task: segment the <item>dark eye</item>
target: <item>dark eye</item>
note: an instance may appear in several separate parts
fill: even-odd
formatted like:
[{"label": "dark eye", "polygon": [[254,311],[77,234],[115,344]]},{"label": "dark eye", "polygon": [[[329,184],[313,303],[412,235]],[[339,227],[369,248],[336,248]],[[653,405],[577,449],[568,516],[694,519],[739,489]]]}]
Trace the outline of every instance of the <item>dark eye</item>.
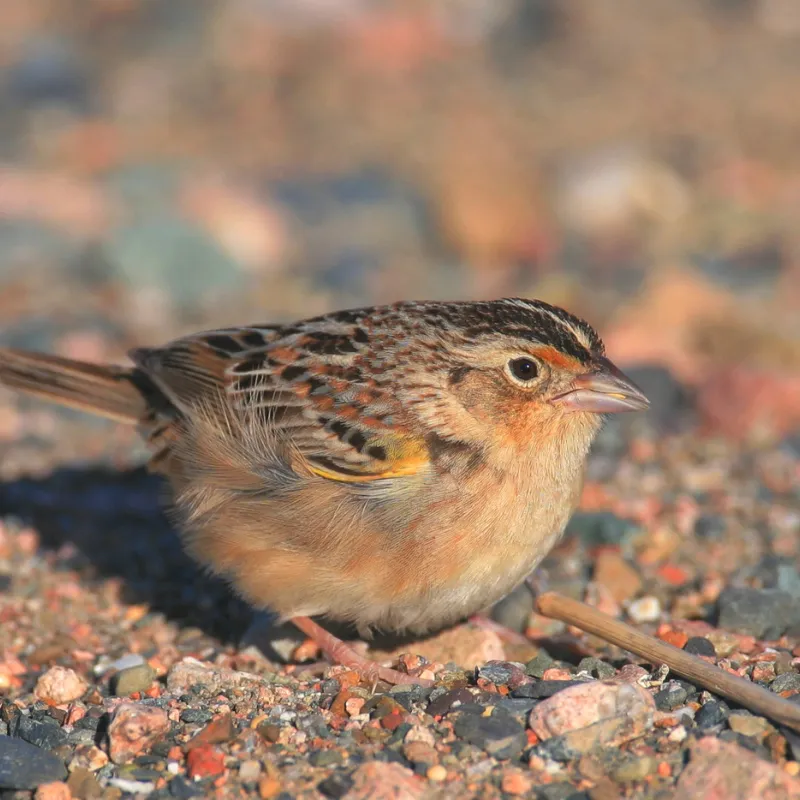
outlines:
[{"label": "dark eye", "polygon": [[537,363],[530,358],[520,357],[509,361],[508,367],[512,376],[517,380],[523,382],[531,381],[538,377],[539,373],[539,368]]}]

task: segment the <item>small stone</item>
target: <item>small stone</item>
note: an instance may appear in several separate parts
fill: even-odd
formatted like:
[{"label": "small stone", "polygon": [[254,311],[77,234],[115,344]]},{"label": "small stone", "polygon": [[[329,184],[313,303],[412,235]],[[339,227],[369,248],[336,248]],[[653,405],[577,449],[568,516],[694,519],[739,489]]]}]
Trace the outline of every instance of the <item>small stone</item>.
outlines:
[{"label": "small stone", "polygon": [[186,750],[188,751],[200,746],[228,742],[235,738],[236,734],[236,728],[233,722],[232,714],[221,714],[210,722],[187,743]]},{"label": "small stone", "polygon": [[[353,780],[350,776],[340,773],[334,773],[317,784],[317,788],[322,795],[337,800],[350,792],[353,787]],[[272,797],[275,795],[266,795],[261,791],[261,797]],[[361,795],[366,798],[368,795]]]},{"label": "small stone", "polygon": [[526,681],[525,668],[520,664],[516,664],[512,662],[496,661],[491,661],[478,668],[478,677],[498,686],[505,685],[511,686],[512,688],[521,684]]},{"label": "small stone", "polygon": [[738,711],[730,714],[728,721],[729,727],[736,733],[749,737],[759,737],[761,738],[773,729],[765,719],[743,711]]},{"label": "small stone", "polygon": [[553,665],[554,659],[548,654],[546,650],[542,649],[535,657],[526,664],[525,671],[529,676],[541,679],[545,671]]},{"label": "small stone", "polygon": [[366,702],[364,698],[358,697],[350,697],[345,701],[344,706],[346,713],[351,717],[359,716]]},{"label": "small stone", "polygon": [[193,687],[200,685],[204,687],[208,693],[213,694],[231,690],[256,691],[266,689],[264,680],[253,674],[242,671],[207,665],[191,657],[187,657],[173,666],[167,676],[167,688],[169,692],[178,695],[191,693]]},{"label": "small stone", "polygon": [[630,603],[628,607],[628,614],[634,622],[638,623],[657,622],[661,615],[661,606],[658,598],[651,596],[645,596]]},{"label": "small stone", "polygon": [[426,777],[433,782],[443,782],[447,777],[447,770],[443,765],[436,764],[429,768],[426,773]]},{"label": "small stone", "polygon": [[334,767],[343,764],[343,756],[339,750],[316,750],[309,755],[309,761],[313,767]]},{"label": "small stone", "polygon": [[147,750],[169,730],[170,724],[166,712],[161,708],[130,703],[124,703],[117,707],[109,727],[109,754],[112,761],[118,764],[126,763],[135,756]]},{"label": "small stone", "polygon": [[655,758],[648,756],[627,759],[621,764],[615,768],[612,774],[613,778],[620,783],[632,783],[645,780],[650,775],[656,771],[658,764]]},{"label": "small stone", "polygon": [[6,736],[0,736],[0,789],[19,790],[34,790],[40,784],[63,780],[68,776],[63,760],[50,753],[24,741]]},{"label": "small stone", "polygon": [[44,783],[38,786],[34,795],[35,800],[72,800],[72,793],[67,783],[59,781]]},{"label": "small stone", "polygon": [[713,797],[728,800],[784,800],[800,798],[800,782],[775,765],[739,746],[711,736],[706,736],[695,741],[691,746],[689,764],[680,776],[675,795],[683,800],[708,800]]},{"label": "small stone", "polygon": [[461,712],[455,712],[454,732],[456,736],[485,751],[496,758],[503,760],[517,757],[528,742],[522,725],[508,713],[487,707],[484,714]]},{"label": "small stone", "polygon": [[411,742],[403,746],[403,753],[406,759],[413,764],[420,764],[430,765],[438,763],[439,756],[434,747],[423,742]]},{"label": "small stone", "polygon": [[54,750],[67,742],[67,734],[60,726],[56,720],[49,716],[45,716],[39,719],[35,719],[30,715],[22,715],[18,716],[15,728],[11,730],[19,738],[29,743],[47,750]]},{"label": "small stone", "polygon": [[474,702],[474,696],[467,688],[459,688],[445,691],[430,701],[425,711],[433,717],[446,715],[450,710],[466,703],[470,703]]},{"label": "small stone", "polygon": [[414,800],[425,796],[425,786],[421,779],[410,770],[396,763],[370,761],[358,767],[352,775],[352,787],[347,793],[348,800],[393,800],[398,797],[407,800]]},{"label": "small stone", "polygon": [[244,783],[256,783],[261,775],[261,766],[260,762],[254,759],[249,759],[241,762],[239,766],[239,778]]},{"label": "small stone", "polygon": [[149,688],[156,675],[155,671],[148,663],[138,665],[129,667],[118,672],[111,680],[111,687],[114,694],[118,696],[128,696],[136,692],[143,692]]},{"label": "small stone", "polygon": [[707,729],[722,724],[727,720],[729,713],[728,707],[723,703],[713,700],[709,700],[700,708],[695,717],[695,722],[698,728],[703,729]]},{"label": "small stone", "polygon": [[583,512],[579,511],[575,513],[568,524],[565,536],[579,538],[588,546],[593,547],[604,545],[620,545],[635,532],[637,528],[635,524],[608,511]]},{"label": "small stone", "polygon": [[532,683],[523,685],[512,691],[511,695],[515,698],[538,699],[546,699],[570,687],[586,684],[586,681],[560,680],[542,680]]},{"label": "small stone", "polygon": [[715,655],[719,658],[725,658],[729,656],[739,648],[739,638],[734,634],[727,631],[719,630],[712,630],[704,636],[712,643],[715,651]]},{"label": "small stone", "polygon": [[415,725],[407,732],[404,738],[404,743],[421,742],[432,747],[435,745],[435,738],[433,733],[429,727],[422,725]]},{"label": "small stone", "polygon": [[716,652],[713,644],[708,638],[696,636],[688,639],[683,649],[688,653],[699,656],[703,656],[712,658],[716,658]]},{"label": "small stone", "polygon": [[220,775],[224,773],[225,769],[223,752],[211,745],[201,745],[189,751],[186,761],[187,765],[187,772],[190,778],[195,779],[201,779]]},{"label": "small stone", "polygon": [[83,696],[89,687],[85,680],[78,675],[74,670],[61,666],[54,666],[46,671],[38,680],[34,692],[35,697],[50,705],[58,705],[73,702]]},{"label": "small stone", "polygon": [[781,636],[798,617],[797,605],[789,593],[781,590],[773,589],[742,588],[726,588],[720,595],[718,603],[718,623],[720,627],[738,633],[748,634],[760,639],[772,640]]},{"label": "small stone", "polygon": [[628,563],[619,553],[611,550],[601,550],[594,561],[594,580],[606,587],[618,604],[622,604],[630,600],[638,594],[642,587],[642,580],[635,568]]},{"label": "small stone", "polygon": [[82,800],[93,800],[101,797],[103,793],[103,789],[95,776],[87,769],[81,767],[71,768],[69,778],[67,782],[73,796]]},{"label": "small stone", "polygon": [[501,779],[501,790],[505,793],[514,796],[526,796],[530,793],[532,786],[532,781],[525,773],[517,769],[511,769],[504,772]]},{"label": "small stone", "polygon": [[671,711],[683,705],[689,696],[690,691],[686,686],[677,681],[669,681],[655,694],[654,698],[657,708],[662,711]]},{"label": "small stone", "polygon": [[77,768],[83,768],[93,772],[97,771],[107,764],[109,760],[107,754],[95,745],[81,744],[75,747],[74,754],[70,762],[69,767],[71,772]]},{"label": "small stone", "polygon": [[795,690],[800,691],[800,673],[792,672],[785,672],[784,674],[778,675],[770,685],[770,689],[774,692],[779,693],[790,690]]},{"label": "small stone", "polygon": [[585,657],[578,663],[578,673],[584,672],[598,679],[607,679],[613,677],[617,671],[613,666],[595,657]]},{"label": "small stone", "polygon": [[[531,728],[542,741],[576,731],[587,730],[607,720],[613,723],[586,734],[591,738],[599,736],[604,746],[614,746],[642,735],[653,726],[655,703],[649,692],[637,684],[630,684],[607,681],[593,681],[577,686],[573,686],[542,702],[531,711],[529,723]],[[586,747],[586,742],[576,739],[574,743],[581,748]]]}]

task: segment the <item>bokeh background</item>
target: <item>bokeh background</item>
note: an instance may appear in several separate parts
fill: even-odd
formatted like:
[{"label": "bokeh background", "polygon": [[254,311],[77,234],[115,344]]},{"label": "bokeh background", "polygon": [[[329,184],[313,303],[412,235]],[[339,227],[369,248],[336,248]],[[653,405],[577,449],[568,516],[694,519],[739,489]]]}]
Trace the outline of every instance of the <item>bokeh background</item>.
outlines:
[{"label": "bokeh background", "polygon": [[[617,0],[613,3],[550,0],[21,0],[3,0],[0,52],[0,342],[96,359],[121,359],[131,344],[153,343],[201,327],[309,316],[328,309],[405,298],[470,298],[523,294],[562,304],[598,325],[617,361],[635,366],[655,401],[655,423],[688,403],[696,421],[723,433],[770,439],[792,434],[800,424],[800,83],[800,6],[793,0]],[[0,427],[8,436],[25,423],[6,408]]]}]

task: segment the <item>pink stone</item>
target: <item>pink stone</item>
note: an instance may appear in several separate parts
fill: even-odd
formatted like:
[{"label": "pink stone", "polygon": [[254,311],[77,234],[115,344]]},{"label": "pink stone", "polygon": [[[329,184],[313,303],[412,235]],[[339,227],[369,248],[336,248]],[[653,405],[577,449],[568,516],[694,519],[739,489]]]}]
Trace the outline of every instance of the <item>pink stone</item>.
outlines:
[{"label": "pink stone", "polygon": [[88,690],[88,684],[74,670],[61,666],[55,666],[46,671],[38,680],[34,692],[36,698],[50,705],[58,705],[72,702],[79,699]]},{"label": "pink stone", "polygon": [[134,757],[148,749],[169,730],[170,724],[167,714],[163,709],[132,703],[122,703],[117,708],[109,727],[109,754],[112,761],[119,764],[128,762]]},{"label": "pink stone", "polygon": [[781,800],[800,800],[800,781],[792,777],[775,765],[765,761],[742,747],[711,737],[705,737],[696,741],[691,747],[691,760],[678,781],[676,795],[684,800]]},{"label": "pink stone", "polygon": [[410,770],[396,763],[372,761],[364,764],[355,771],[352,776],[354,783],[347,795],[348,800],[415,800],[426,796],[426,787],[424,782]]}]

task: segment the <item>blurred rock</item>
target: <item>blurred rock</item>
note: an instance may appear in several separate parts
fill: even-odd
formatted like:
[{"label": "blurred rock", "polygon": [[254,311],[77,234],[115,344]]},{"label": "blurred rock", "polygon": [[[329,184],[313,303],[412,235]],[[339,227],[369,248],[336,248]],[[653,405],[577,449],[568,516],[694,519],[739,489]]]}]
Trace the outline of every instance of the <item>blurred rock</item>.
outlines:
[{"label": "blurred rock", "polygon": [[88,690],[88,684],[74,670],[60,666],[56,666],[51,668],[38,679],[34,692],[36,698],[50,705],[57,705],[71,702],[80,698]]},{"label": "blurred rock", "polygon": [[610,512],[603,511],[593,512],[584,512],[578,511],[571,519],[567,526],[565,536],[573,536],[579,538],[587,547],[594,547],[600,545],[618,545],[622,544],[632,537],[637,530],[636,524],[626,519],[621,518]]},{"label": "blurred rock", "polygon": [[776,589],[733,588],[724,589],[719,598],[718,605],[718,625],[722,628],[737,633],[748,634],[760,639],[774,640],[781,636],[791,625],[800,623],[800,609],[790,593]]},{"label": "blurred rock", "polygon": [[10,90],[16,101],[25,106],[60,105],[75,111],[85,112],[89,110],[90,86],[87,73],[78,55],[80,51],[65,38],[41,36],[31,38],[23,44],[19,58],[8,68],[7,77]]},{"label": "blurred rock", "polygon": [[710,736],[706,736],[695,741],[690,747],[691,754],[689,764],[681,775],[677,785],[677,795],[686,800],[752,800],[787,800],[800,797],[800,782],[783,771],[775,764],[768,763],[746,749]]},{"label": "blurred rock", "polygon": [[50,782],[63,780],[68,775],[63,760],[58,757],[22,740],[0,735],[0,790],[33,790],[39,785]]},{"label": "blurred rock", "polygon": [[[674,431],[682,424],[687,424],[692,421],[694,408],[694,393],[673,375],[667,366],[652,364],[644,364],[627,368],[625,372],[642,390],[650,401],[650,407],[641,418],[658,431]],[[635,415],[629,415],[632,419]]]},{"label": "blurred rock", "polygon": [[633,598],[642,588],[642,580],[637,571],[619,553],[609,550],[601,550],[597,555],[594,561],[594,580],[603,585],[609,590],[617,603],[622,604]]},{"label": "blurred rock", "polygon": [[[388,763],[377,761],[369,761],[356,769],[352,775],[352,785],[346,792],[347,800],[408,800],[425,797],[426,791],[424,782],[410,770],[396,763]],[[334,795],[326,791],[325,795],[340,797],[343,793],[338,792]]]},{"label": "blurred rock", "polygon": [[107,243],[107,256],[110,268],[132,288],[159,287],[167,291],[175,304],[181,307],[189,307],[208,300],[217,292],[244,289],[245,277],[240,265],[227,255],[205,231],[176,216],[163,215],[140,220],[117,231]]}]

